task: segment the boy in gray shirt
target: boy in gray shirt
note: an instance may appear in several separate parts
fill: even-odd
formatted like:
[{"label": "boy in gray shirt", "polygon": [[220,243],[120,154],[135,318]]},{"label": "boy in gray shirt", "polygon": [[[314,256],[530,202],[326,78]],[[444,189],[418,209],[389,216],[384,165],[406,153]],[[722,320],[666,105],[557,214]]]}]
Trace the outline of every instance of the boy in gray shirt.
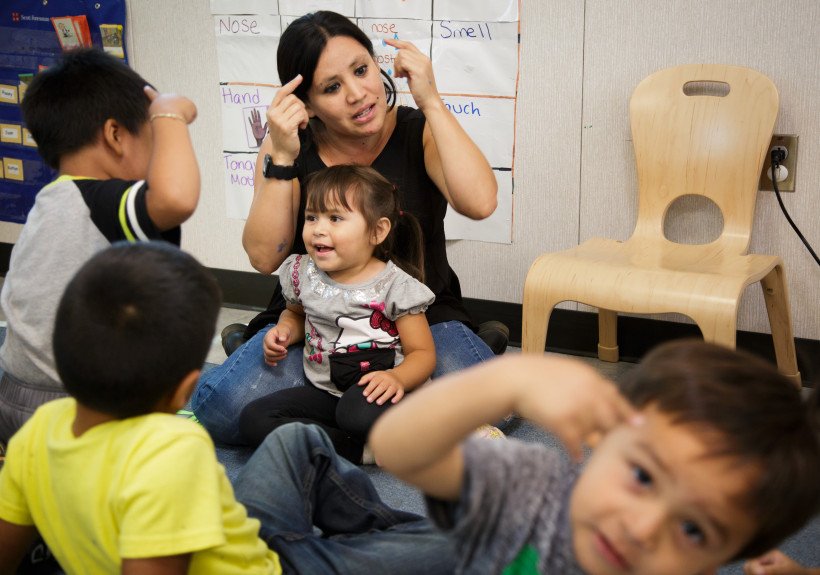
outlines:
[{"label": "boy in gray shirt", "polygon": [[[820,504],[820,443],[816,426],[818,407],[803,405],[799,391],[767,363],[750,355],[701,342],[684,341],[664,345],[651,352],[619,390],[595,371],[576,361],[553,357],[521,356],[497,360],[451,376],[407,399],[377,422],[369,438],[380,465],[427,493],[431,515],[456,543],[458,573],[637,573],[693,575],[708,572],[732,560],[754,556],[771,549],[815,514]],[[513,411],[557,434],[577,461],[584,444],[596,446],[583,469],[538,445],[465,439],[479,423],[490,421]]]},{"label": "boy in gray shirt", "polygon": [[95,48],[67,51],[56,64],[36,74],[21,104],[23,116],[44,161],[58,172],[58,178],[40,190],[11,255],[10,267],[0,294],[0,303],[8,323],[6,337],[0,351],[0,441],[7,441],[42,403],[67,395],[56,371],[51,342],[57,303],[72,276],[93,255],[117,241],[165,240],[180,245],[180,224],[192,215],[199,198],[199,171],[187,127],[196,118],[196,107],[189,99],[171,94],[158,94],[145,80],[120,60]]}]

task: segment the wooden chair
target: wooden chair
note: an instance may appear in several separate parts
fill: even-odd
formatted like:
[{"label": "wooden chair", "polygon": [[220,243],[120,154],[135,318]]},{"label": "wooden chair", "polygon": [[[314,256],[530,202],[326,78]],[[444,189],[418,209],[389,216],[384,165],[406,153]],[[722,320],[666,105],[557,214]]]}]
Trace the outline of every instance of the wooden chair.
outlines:
[{"label": "wooden chair", "polygon": [[[618,362],[617,313],[682,313],[695,320],[705,340],[735,348],[738,299],[750,283],[761,282],[773,337],[778,369],[800,385],[783,263],[777,256],[747,254],[756,202],[759,175],[768,150],[778,108],[778,93],[772,82],[762,74],[746,68],[720,65],[682,65],[651,74],[636,87],[630,102],[630,118],[638,174],[639,198],[637,222],[632,236],[624,242],[595,237],[570,250],[540,255],[529,269],[524,288],[522,351],[543,354],[549,318],[555,305],[563,301],[579,302],[599,308],[599,359]],[[664,236],[664,218],[672,202],[685,195],[707,196],[719,207],[725,224],[719,237],[710,243],[698,245],[675,243]]]}]

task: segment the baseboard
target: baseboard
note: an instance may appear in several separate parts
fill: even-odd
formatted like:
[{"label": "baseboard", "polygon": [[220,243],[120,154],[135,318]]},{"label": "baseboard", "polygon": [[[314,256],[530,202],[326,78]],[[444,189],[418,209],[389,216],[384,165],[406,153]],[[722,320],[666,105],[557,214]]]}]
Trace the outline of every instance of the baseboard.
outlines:
[{"label": "baseboard", "polygon": [[224,306],[252,309],[265,309],[268,305],[275,287],[278,283],[277,275],[266,275],[258,273],[244,272],[214,268],[209,268],[217,280],[222,290]]},{"label": "baseboard", "polygon": [[[623,316],[618,318],[618,341],[622,361],[637,361],[651,348],[661,342],[686,337],[700,337],[700,332],[696,325],[645,318]],[[597,355],[597,313],[571,310],[556,309],[551,316],[546,347],[550,351],[593,357]],[[221,286],[225,305],[250,309],[265,309],[278,279],[274,276],[220,269],[211,269]],[[489,320],[500,320],[510,328],[510,345],[520,346],[522,325],[522,304],[465,298],[465,305],[477,323]],[[799,368],[806,387],[820,386],[820,341],[796,337],[795,341]],[[774,350],[770,334],[738,331],[737,346],[774,361]],[[12,244],[0,243],[0,275],[7,273]]]},{"label": "baseboard", "polygon": [[[688,337],[702,337],[699,328],[692,324],[628,316],[618,316],[618,334],[619,354],[622,361],[636,362],[653,347],[661,342]],[[573,310],[555,309],[551,314],[545,350],[591,357],[597,357],[598,329],[597,313]],[[522,329],[522,304],[511,303],[465,298],[465,305],[477,323],[489,320],[498,320],[506,324],[510,331],[510,345],[520,346]],[[820,341],[803,338],[795,338],[796,353],[804,387],[814,387],[820,385]],[[737,346],[769,360],[775,362],[773,342],[770,334],[742,331],[737,332]]]}]

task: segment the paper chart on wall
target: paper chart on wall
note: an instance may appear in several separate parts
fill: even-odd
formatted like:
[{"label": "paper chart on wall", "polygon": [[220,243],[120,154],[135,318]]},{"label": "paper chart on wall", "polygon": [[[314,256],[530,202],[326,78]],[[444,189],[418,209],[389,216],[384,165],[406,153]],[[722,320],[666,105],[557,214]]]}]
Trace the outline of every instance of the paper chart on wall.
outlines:
[{"label": "paper chart on wall", "polygon": [[[517,91],[519,34],[519,0],[487,0],[477,3],[467,0],[279,0],[211,0],[219,64],[219,98],[222,103],[223,145],[227,217],[243,219],[247,217],[253,194],[254,167],[258,148],[265,131],[265,111],[280,86],[276,64],[276,51],[282,31],[298,16],[316,10],[332,10],[346,15],[372,40],[378,65],[393,77],[396,50],[382,41],[389,38],[410,41],[432,60],[438,89],[445,104],[486,156],[499,182],[498,208],[491,218],[477,222],[464,217],[449,209],[445,222],[447,239],[468,239],[511,244],[512,232],[514,127]],[[396,79],[398,104],[415,106],[406,79]]]}]

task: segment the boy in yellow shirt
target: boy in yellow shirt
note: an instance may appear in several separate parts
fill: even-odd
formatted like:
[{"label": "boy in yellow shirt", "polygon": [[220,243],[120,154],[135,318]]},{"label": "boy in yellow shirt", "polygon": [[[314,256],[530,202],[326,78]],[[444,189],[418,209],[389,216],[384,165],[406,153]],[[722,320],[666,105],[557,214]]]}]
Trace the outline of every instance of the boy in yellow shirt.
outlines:
[{"label": "boy in yellow shirt", "polygon": [[214,278],[191,257],[165,242],[113,245],[90,259],[69,283],[57,312],[53,341],[57,370],[70,396],[42,405],[9,443],[5,465],[0,472],[0,573],[12,573],[38,531],[62,568],[69,574],[195,573],[208,575],[300,573],[452,573],[453,547],[422,518],[384,506],[364,472],[337,456],[319,428],[292,425],[272,433],[250,460],[237,481],[236,495],[215,455],[213,443],[202,426],[174,415],[190,396],[211,343],[221,298]]},{"label": "boy in yellow shirt", "polygon": [[189,397],[210,346],[220,302],[219,289],[212,277],[191,257],[166,243],[148,243],[134,246],[118,245],[95,255],[70,282],[58,309],[53,340],[57,370],[70,396],[43,405],[10,441],[5,465],[0,476],[0,570],[12,568],[31,543],[36,527],[63,569],[70,573],[145,573],[184,572],[213,573],[280,573],[278,558],[258,537],[259,525],[234,498],[232,488],[216,459],[212,442],[203,428],[173,415]]}]

